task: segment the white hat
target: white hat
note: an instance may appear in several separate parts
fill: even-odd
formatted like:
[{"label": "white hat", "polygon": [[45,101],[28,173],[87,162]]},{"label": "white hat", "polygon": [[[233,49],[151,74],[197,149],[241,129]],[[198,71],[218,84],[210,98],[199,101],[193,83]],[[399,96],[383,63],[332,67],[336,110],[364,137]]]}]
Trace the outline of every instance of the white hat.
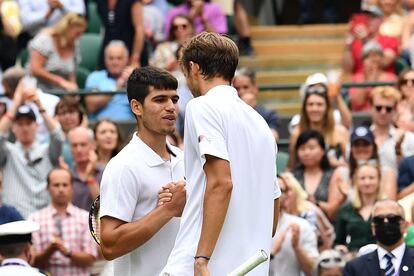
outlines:
[{"label": "white hat", "polygon": [[23,242],[27,242],[31,241],[31,234],[36,231],[40,230],[40,225],[34,221],[21,220],[0,225],[0,245],[5,244],[10,244]]},{"label": "white hat", "polygon": [[304,98],[306,89],[310,86],[317,84],[323,84],[327,85],[328,83],[328,79],[326,75],[322,73],[318,72],[310,75],[306,78],[305,82],[301,85],[300,90],[300,94],[302,101]]}]

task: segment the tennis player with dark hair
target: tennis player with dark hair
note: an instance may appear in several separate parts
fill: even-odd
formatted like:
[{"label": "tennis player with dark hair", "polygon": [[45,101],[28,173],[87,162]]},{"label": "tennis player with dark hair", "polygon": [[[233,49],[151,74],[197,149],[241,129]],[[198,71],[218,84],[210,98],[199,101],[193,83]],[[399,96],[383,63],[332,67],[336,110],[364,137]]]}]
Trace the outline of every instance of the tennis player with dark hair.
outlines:
[{"label": "tennis player with dark hair", "polygon": [[[187,276],[200,275],[226,275],[260,250],[265,250],[269,256],[272,238],[277,222],[279,189],[276,178],[276,144],[270,129],[265,121],[257,112],[238,97],[237,92],[230,84],[238,64],[239,50],[232,40],[218,34],[204,32],[191,39],[182,49],[182,66],[189,87],[195,98],[187,104],[184,141],[185,149],[185,161],[188,195],[175,245],[169,257],[168,262],[161,275]],[[252,271],[249,275],[267,275],[269,270],[269,261]]]},{"label": "tennis player with dark hair", "polygon": [[[177,107],[178,95],[176,91],[177,87],[177,80],[166,71],[152,67],[142,67],[134,70],[128,80],[127,91],[131,109],[137,119],[138,132],[134,133],[130,142],[114,157],[108,163],[103,174],[101,183],[100,206],[101,228],[101,247],[104,257],[109,260],[115,259],[114,264],[114,275],[158,275],[165,264],[174,244],[179,225],[179,220],[185,203],[186,195],[184,180],[184,165],[182,151],[168,144],[166,137],[174,131],[178,112]],[[159,204],[158,193],[163,186],[172,197],[171,201]]]}]

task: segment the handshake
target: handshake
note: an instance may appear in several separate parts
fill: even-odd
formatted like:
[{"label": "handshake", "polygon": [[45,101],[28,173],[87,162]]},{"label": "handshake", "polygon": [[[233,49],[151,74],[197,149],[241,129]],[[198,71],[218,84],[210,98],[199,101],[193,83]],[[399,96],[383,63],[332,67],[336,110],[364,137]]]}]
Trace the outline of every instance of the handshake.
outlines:
[{"label": "handshake", "polygon": [[184,208],[186,201],[186,191],[185,182],[183,180],[175,182],[171,182],[161,188],[158,193],[159,197],[157,207],[168,208],[168,211],[172,217],[180,217]]}]

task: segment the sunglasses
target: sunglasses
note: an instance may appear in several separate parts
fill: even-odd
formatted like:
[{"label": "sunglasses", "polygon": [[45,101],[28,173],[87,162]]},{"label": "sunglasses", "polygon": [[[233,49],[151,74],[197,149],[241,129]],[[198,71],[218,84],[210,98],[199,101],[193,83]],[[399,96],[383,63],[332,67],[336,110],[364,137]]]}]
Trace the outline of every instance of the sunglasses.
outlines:
[{"label": "sunglasses", "polygon": [[309,87],[306,91],[307,94],[323,94],[327,93],[327,88],[324,86],[313,86]]},{"label": "sunglasses", "polygon": [[383,216],[385,215],[379,215],[375,216],[372,218],[372,222],[375,224],[383,224],[385,223],[385,219],[387,219],[388,223],[395,224],[399,223],[402,219],[403,218],[399,215],[395,215],[391,214],[392,215]]},{"label": "sunglasses", "polygon": [[181,29],[186,30],[188,28],[188,24],[175,24],[172,26],[173,30]]},{"label": "sunglasses", "polygon": [[392,106],[387,106],[377,105],[376,104],[375,109],[377,112],[381,112],[384,108],[385,109],[387,113],[391,113],[394,109],[394,107]]},{"label": "sunglasses", "polygon": [[400,81],[400,85],[406,85],[410,84],[410,86],[414,86],[414,79],[404,79]]}]

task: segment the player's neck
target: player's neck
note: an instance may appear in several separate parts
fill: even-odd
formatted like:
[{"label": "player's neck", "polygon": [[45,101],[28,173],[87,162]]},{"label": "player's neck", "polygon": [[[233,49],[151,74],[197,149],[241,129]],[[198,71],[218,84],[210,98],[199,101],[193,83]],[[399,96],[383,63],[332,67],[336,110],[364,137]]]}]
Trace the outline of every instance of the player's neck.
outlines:
[{"label": "player's neck", "polygon": [[170,159],[170,155],[168,151],[167,152],[166,137],[165,135],[153,136],[155,135],[146,135],[146,134],[142,132],[138,132],[137,134],[140,139],[155,152],[163,159],[165,160],[169,160]]},{"label": "player's neck", "polygon": [[203,80],[205,79],[200,80],[200,87],[201,95],[205,95],[208,91],[217,86],[222,85],[230,85],[229,81],[222,79],[224,78],[219,77],[215,77],[210,80]]}]

